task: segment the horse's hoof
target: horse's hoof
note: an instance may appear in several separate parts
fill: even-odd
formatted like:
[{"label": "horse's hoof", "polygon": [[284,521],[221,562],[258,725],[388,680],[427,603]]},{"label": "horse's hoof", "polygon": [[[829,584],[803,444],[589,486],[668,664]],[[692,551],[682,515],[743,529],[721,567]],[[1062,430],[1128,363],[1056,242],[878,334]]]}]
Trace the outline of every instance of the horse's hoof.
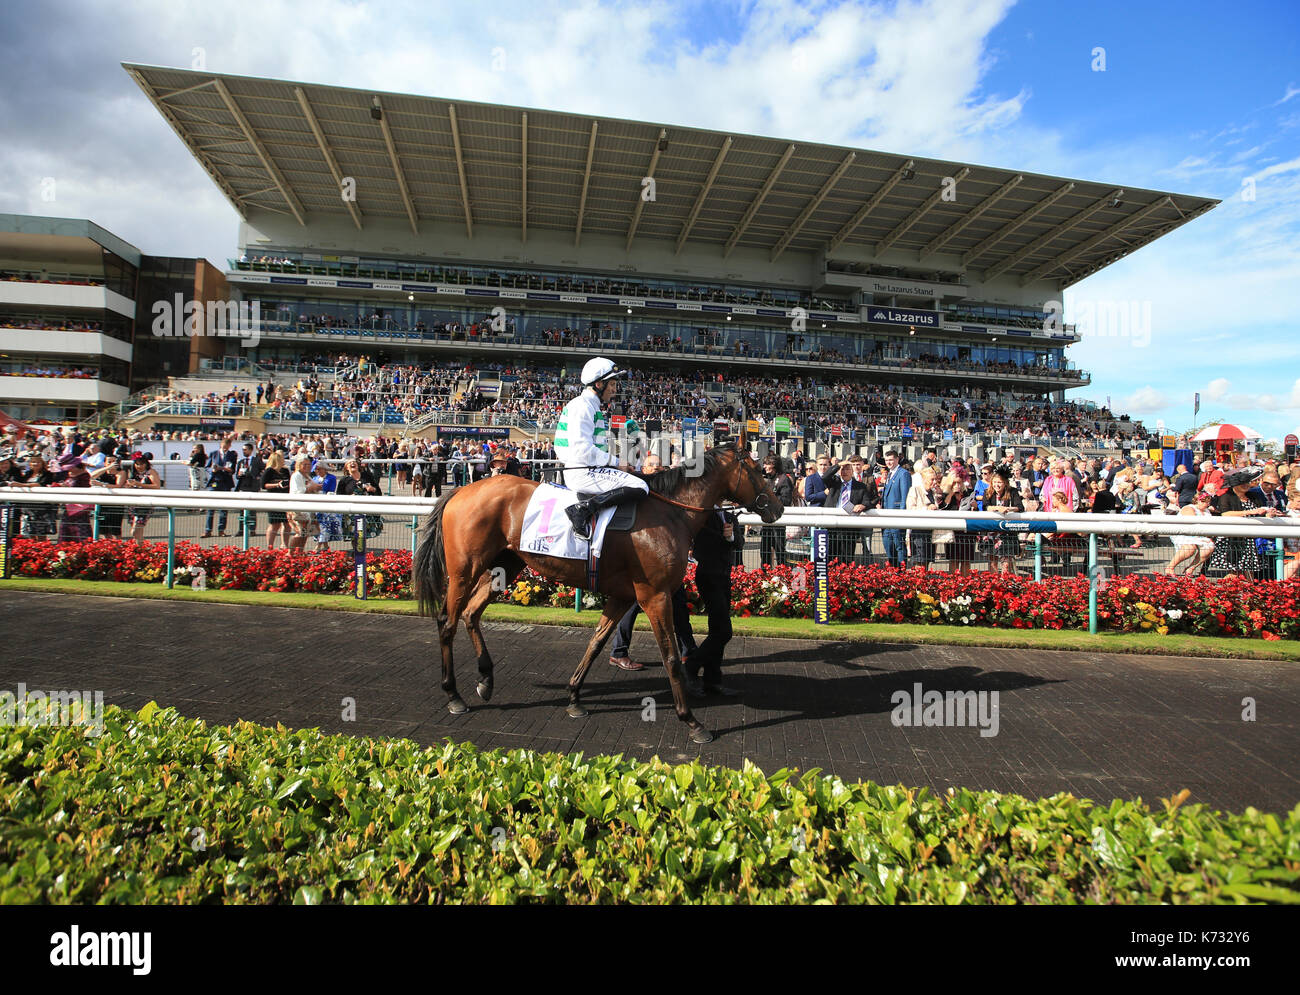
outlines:
[{"label": "horse's hoof", "polygon": [[465,714],[468,710],[467,706],[461,698],[458,696],[449,700],[448,705],[449,712],[454,715]]},{"label": "horse's hoof", "polygon": [[588,710],[580,704],[575,702],[568,705],[566,709],[566,714],[572,718],[583,718],[589,715]]},{"label": "horse's hoof", "polygon": [[479,682],[477,685],[477,692],[480,698],[485,702],[490,701],[493,691],[493,687],[491,683],[485,682]]},{"label": "horse's hoof", "polygon": [[710,743],[714,740],[714,736],[708,729],[701,726],[691,730],[690,737],[693,742],[701,745]]}]

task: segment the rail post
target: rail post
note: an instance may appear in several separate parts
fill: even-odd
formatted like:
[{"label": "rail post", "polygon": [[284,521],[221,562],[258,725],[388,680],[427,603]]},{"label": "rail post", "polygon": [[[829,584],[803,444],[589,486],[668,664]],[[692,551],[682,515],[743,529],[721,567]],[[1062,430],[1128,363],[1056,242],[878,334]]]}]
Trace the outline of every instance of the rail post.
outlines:
[{"label": "rail post", "polygon": [[241,534],[242,550],[246,552],[249,548],[250,535],[249,524],[249,510],[244,508],[241,512]]},{"label": "rail post", "polygon": [[1274,539],[1276,554],[1275,579],[1280,582],[1285,579],[1285,552],[1284,541],[1281,537]]},{"label": "rail post", "polygon": [[1098,631],[1097,599],[1098,591],[1097,551],[1097,533],[1089,533],[1089,633],[1095,635]]},{"label": "rail post", "polygon": [[175,508],[167,508],[168,524],[167,555],[167,566],[166,587],[171,590],[174,586],[175,558]]},{"label": "rail post", "polygon": [[1042,533],[1034,535],[1034,574],[1035,582],[1041,582],[1043,561],[1042,554]]}]

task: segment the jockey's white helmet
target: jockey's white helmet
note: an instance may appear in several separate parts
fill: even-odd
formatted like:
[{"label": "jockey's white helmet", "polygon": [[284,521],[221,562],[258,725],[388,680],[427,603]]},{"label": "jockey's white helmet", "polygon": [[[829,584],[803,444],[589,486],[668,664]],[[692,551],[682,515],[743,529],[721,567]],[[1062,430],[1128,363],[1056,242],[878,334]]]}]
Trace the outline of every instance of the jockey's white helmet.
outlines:
[{"label": "jockey's white helmet", "polygon": [[598,382],[612,378],[626,376],[628,371],[619,369],[613,362],[605,358],[598,357],[590,360],[584,365],[581,376],[581,381],[584,386],[592,386]]}]

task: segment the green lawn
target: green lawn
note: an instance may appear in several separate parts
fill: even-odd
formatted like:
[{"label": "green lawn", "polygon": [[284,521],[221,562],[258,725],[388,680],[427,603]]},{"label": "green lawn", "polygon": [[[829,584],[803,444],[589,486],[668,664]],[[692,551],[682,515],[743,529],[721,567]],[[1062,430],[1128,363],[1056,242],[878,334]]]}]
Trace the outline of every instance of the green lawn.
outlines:
[{"label": "green lawn", "polygon": [[[1273,642],[1220,637],[1142,633],[1100,633],[1094,636],[1084,632],[967,628],[910,624],[842,623],[820,626],[808,620],[752,617],[732,619],[735,635],[816,640],[946,645],[1273,660],[1300,660],[1300,644],[1288,641]],[[349,596],[237,591],[194,591],[186,586],[168,590],[157,583],[126,583],[22,578],[0,581],[0,591],[24,590],[105,596],[396,614],[416,614],[414,602],[385,600],[359,601]],[[486,618],[503,622],[594,627],[600,614],[596,611],[495,604],[488,608]],[[649,629],[644,617],[638,620],[638,628]]]}]

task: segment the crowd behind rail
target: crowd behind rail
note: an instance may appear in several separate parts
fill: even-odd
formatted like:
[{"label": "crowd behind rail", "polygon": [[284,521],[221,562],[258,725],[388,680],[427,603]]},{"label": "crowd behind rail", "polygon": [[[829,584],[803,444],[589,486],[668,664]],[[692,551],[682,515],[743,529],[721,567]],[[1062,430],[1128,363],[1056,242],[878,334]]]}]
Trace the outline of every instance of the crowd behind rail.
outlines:
[{"label": "crowd behind rail", "polygon": [[[1181,465],[1171,477],[1143,458],[1019,458],[1014,450],[981,465],[958,456],[944,461],[932,447],[915,463],[890,450],[836,460],[824,451],[813,460],[796,448],[788,459],[769,451],[762,467],[785,507],[834,507],[852,515],[874,510],[981,512],[1082,512],[1134,516],[1131,542],[1107,538],[1112,558],[1144,547],[1141,515],[1300,518],[1300,462],[1238,460]],[[255,436],[169,432],[84,435],[70,428],[17,432],[10,426],[0,456],[0,485],[91,487],[98,485],[154,490],[164,487],[156,462],[183,463],[192,490],[303,494],[440,496],[446,487],[502,473],[553,479],[555,451],[548,437],[522,445],[473,437],[415,440],[330,434],[262,434]],[[940,527],[932,530],[830,529],[831,555],[845,561],[971,572],[977,563],[1007,574],[1022,568],[1030,545],[1015,533],[972,533]],[[1173,536],[1173,552],[1164,573],[1272,577],[1275,567],[1270,540],[1197,536],[1190,520],[1187,535]],[[98,531],[143,541],[151,511],[146,508],[96,508],[89,493],[85,504],[23,508],[21,534],[71,543],[89,538],[94,514]],[[325,549],[351,537],[342,515],[268,511],[264,539],[268,547]],[[789,563],[807,530],[777,525],[751,529],[763,564]],[[1065,531],[1043,536],[1051,564],[1086,563],[1087,537]],[[229,536],[227,511],[209,510],[200,538]],[[1300,541],[1286,540],[1284,575],[1293,578],[1300,569]],[[674,466],[683,458],[676,444],[668,446],[667,461]],[[367,528],[382,529],[381,516],[367,517]]]}]

